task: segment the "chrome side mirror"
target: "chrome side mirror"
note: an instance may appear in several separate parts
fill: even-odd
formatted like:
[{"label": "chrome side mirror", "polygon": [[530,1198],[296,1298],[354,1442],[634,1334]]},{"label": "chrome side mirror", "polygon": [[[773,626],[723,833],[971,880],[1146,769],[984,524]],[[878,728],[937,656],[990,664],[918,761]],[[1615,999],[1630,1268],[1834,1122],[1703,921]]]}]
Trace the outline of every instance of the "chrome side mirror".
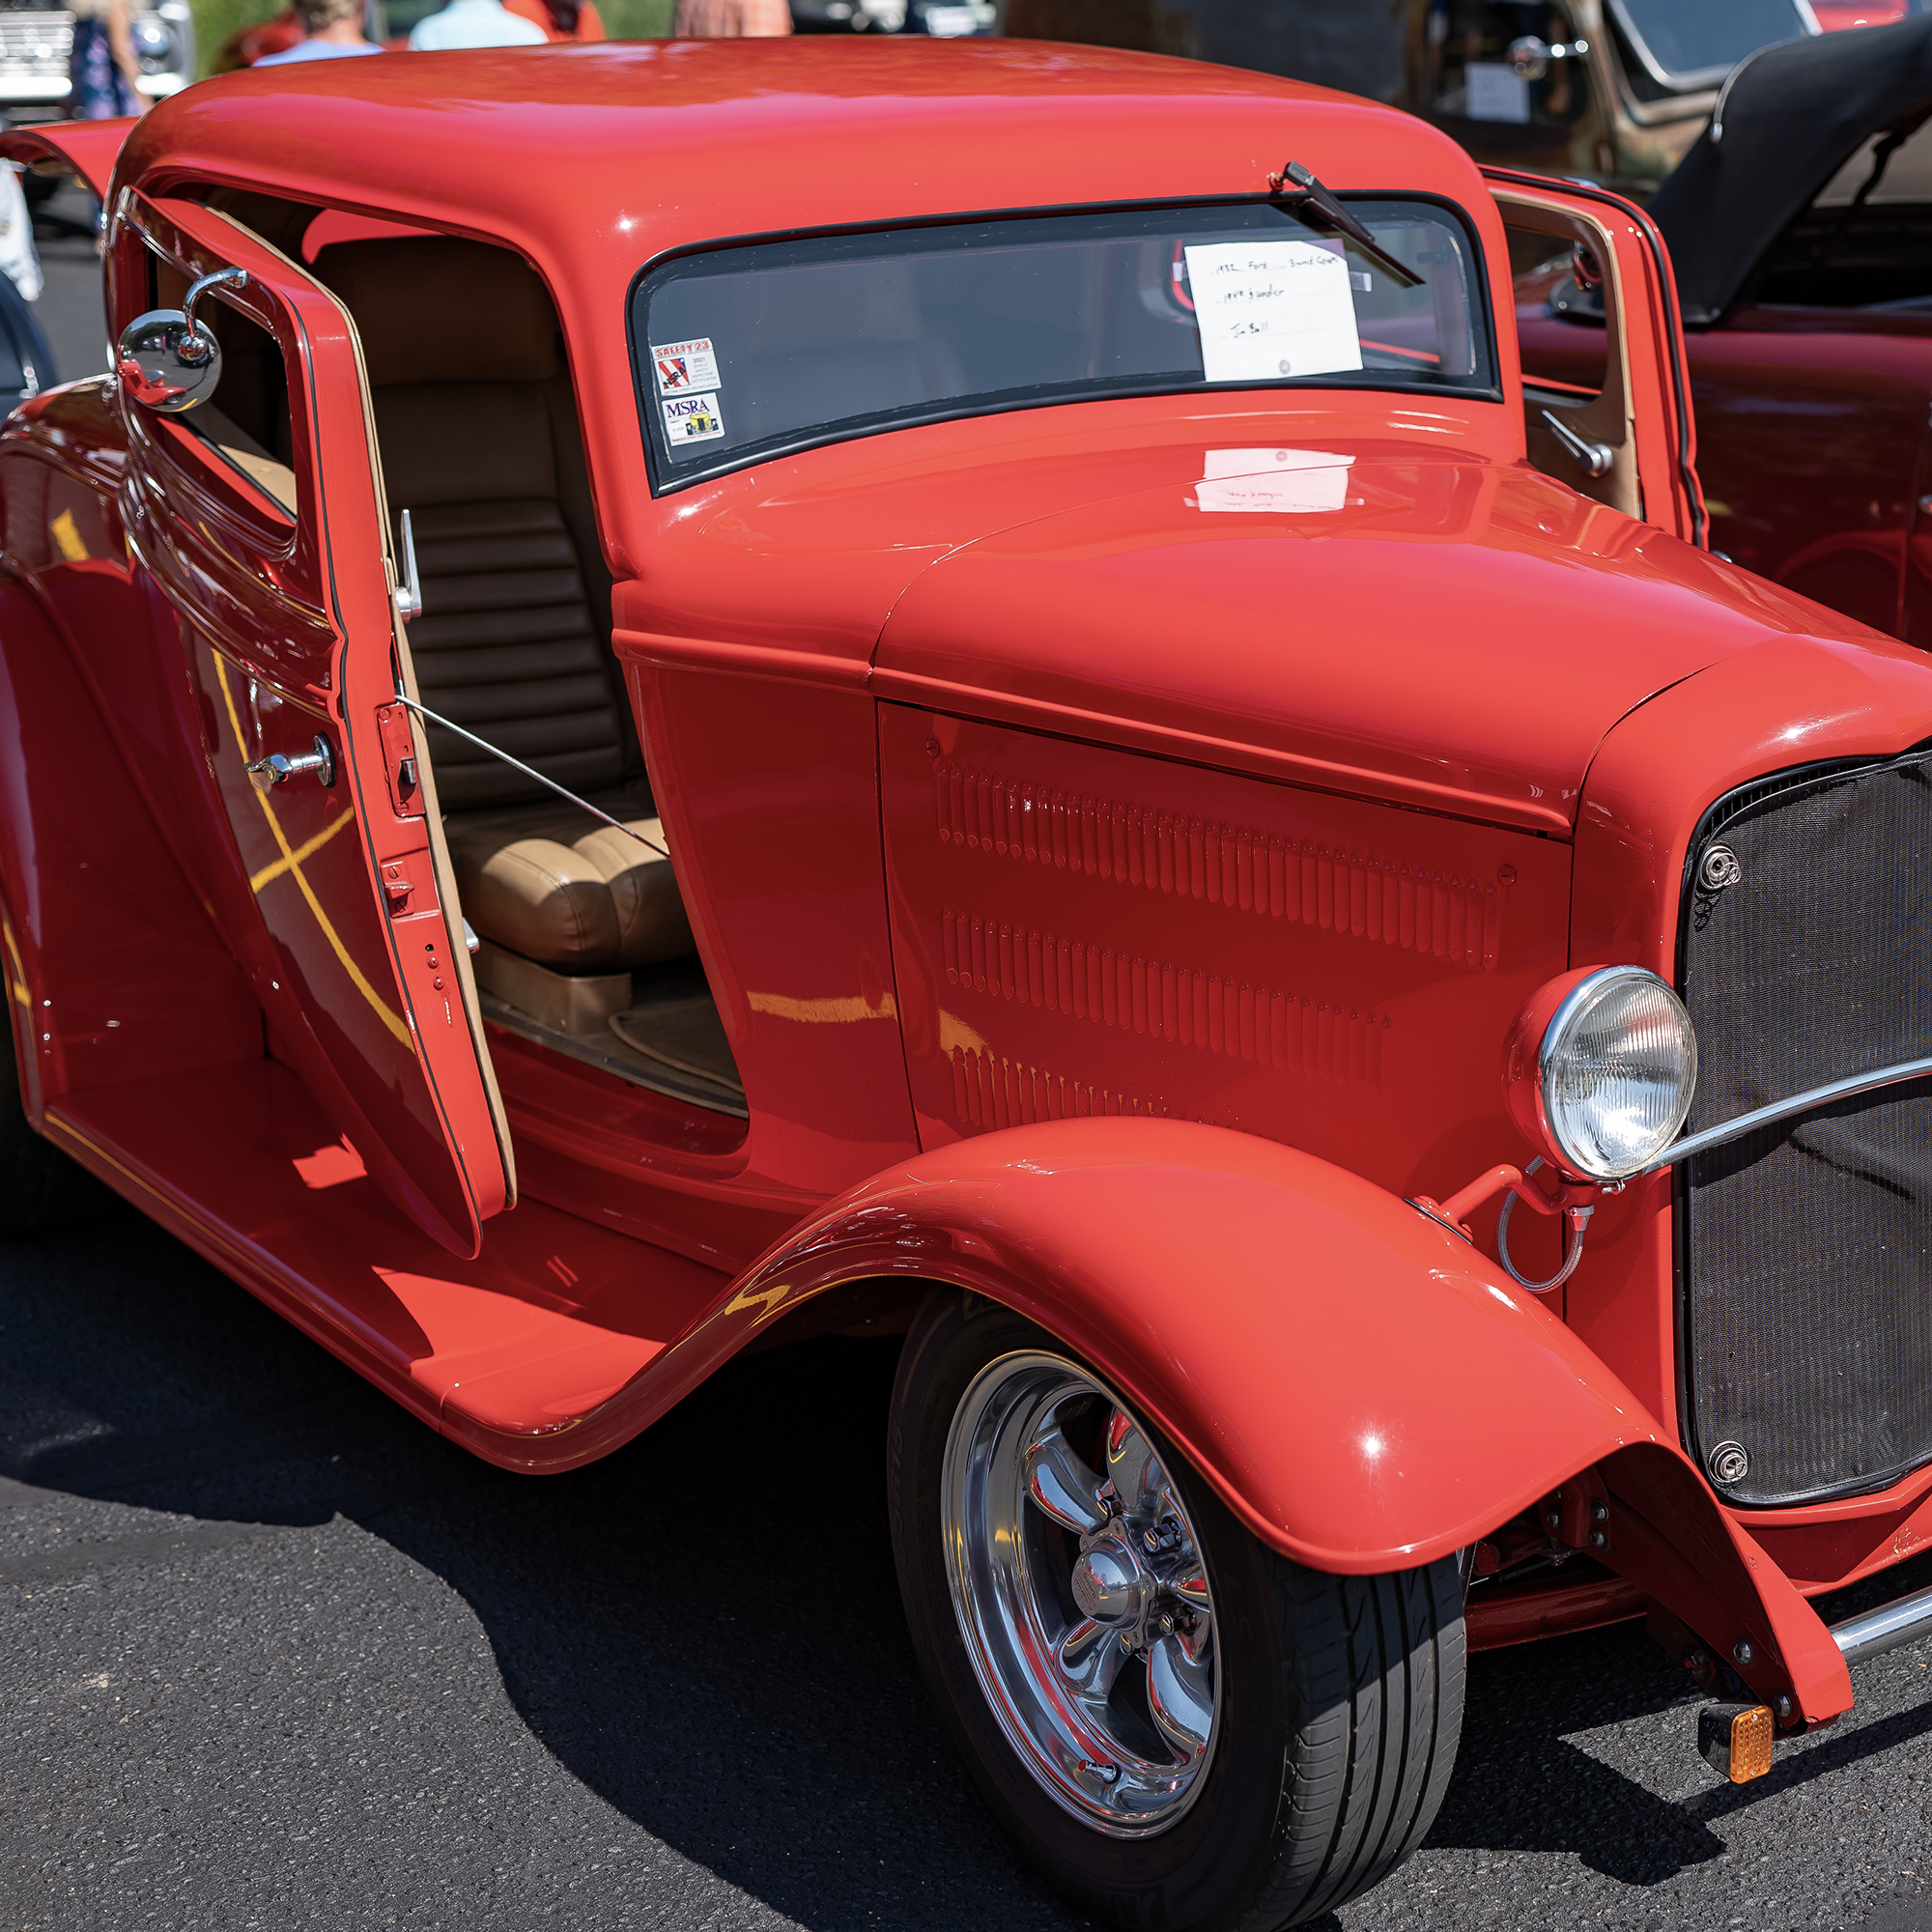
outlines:
[{"label": "chrome side mirror", "polygon": [[219,345],[211,331],[196,327],[196,303],[209,289],[219,286],[243,287],[248,281],[247,271],[230,267],[199,278],[188,289],[182,311],[155,310],[135,318],[123,332],[118,345],[117,373],[124,391],[133,401],[160,412],[182,412],[209,399],[219,383],[222,359]]},{"label": "chrome side mirror", "polygon": [[1511,43],[1504,56],[1505,63],[1519,78],[1530,83],[1543,79],[1548,73],[1550,63],[1587,55],[1590,43],[1581,38],[1570,43],[1548,43],[1534,36],[1523,36]]}]

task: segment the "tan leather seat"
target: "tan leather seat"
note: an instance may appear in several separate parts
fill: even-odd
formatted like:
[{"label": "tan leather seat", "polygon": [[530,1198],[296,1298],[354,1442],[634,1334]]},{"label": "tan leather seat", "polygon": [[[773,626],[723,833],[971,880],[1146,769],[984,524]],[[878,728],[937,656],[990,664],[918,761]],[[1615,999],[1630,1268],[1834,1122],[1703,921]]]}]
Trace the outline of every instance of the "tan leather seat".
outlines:
[{"label": "tan leather seat", "polygon": [[[558,799],[554,810],[532,805],[449,815],[445,830],[466,913],[479,933],[523,955],[564,970],[590,972],[642,966],[688,955],[695,948],[669,863]],[[635,794],[609,791],[592,802],[661,845],[664,841],[662,823],[651,811],[648,793],[640,787]]]},{"label": "tan leather seat", "polygon": [[[315,270],[347,303],[362,335],[392,519],[411,510],[424,602],[408,637],[424,703],[663,843],[625,692],[610,648],[610,582],[602,562],[574,404],[552,302],[538,276],[513,253],[468,241],[439,238],[350,242],[322,249]],[[565,972],[609,972],[684,956],[696,950],[668,862],[439,726],[427,735],[463,911],[482,937]]]}]

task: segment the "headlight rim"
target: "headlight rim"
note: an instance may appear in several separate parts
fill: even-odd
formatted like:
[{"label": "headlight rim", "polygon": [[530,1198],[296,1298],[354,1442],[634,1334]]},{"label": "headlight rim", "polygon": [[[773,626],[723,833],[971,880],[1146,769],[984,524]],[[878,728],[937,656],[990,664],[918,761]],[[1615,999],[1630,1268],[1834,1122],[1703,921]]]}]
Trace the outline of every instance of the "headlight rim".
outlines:
[{"label": "headlight rim", "polygon": [[[1605,1185],[1619,1185],[1640,1176],[1645,1167],[1678,1136],[1694,1099],[1700,1067],[1695,1026],[1676,989],[1657,972],[1635,964],[1626,963],[1588,969],[1577,975],[1553,1008],[1537,1042],[1534,1078],[1531,1084],[1540,1136],[1560,1168]],[[1601,991],[1610,982],[1636,982],[1662,990],[1682,1017],[1690,1049],[1690,1067],[1681,1115],[1658,1145],[1637,1161],[1612,1170],[1580,1158],[1557,1129],[1548,1106],[1548,1089],[1554,1054],[1582,1010],[1594,1007]]]}]

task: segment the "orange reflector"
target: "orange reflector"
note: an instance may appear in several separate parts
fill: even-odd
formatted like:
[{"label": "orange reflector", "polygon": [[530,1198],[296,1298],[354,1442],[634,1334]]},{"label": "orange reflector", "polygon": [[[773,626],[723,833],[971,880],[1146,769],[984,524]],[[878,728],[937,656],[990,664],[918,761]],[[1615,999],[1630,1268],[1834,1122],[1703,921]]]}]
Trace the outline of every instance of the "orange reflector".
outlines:
[{"label": "orange reflector", "polygon": [[1731,1783],[1743,1783],[1764,1776],[1771,1769],[1776,1724],[1769,1706],[1724,1703],[1705,1707],[1699,1714],[1699,1752]]}]

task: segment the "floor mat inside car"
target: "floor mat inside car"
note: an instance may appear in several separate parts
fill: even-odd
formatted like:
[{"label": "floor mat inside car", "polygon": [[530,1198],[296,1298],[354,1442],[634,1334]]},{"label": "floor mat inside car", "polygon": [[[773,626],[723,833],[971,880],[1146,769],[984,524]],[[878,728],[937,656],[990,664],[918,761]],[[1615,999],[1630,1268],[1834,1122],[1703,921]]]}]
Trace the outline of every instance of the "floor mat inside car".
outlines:
[{"label": "floor mat inside car", "polygon": [[596,1032],[572,1034],[551,1025],[479,984],[478,1000],[485,1020],[632,1083],[740,1118],[748,1118],[743,1085],[699,963],[694,959],[642,969],[633,976],[632,1006]]},{"label": "floor mat inside car", "polygon": [[744,1092],[716,1006],[707,993],[694,998],[663,999],[635,1007],[612,1017],[610,1027],[619,1040],[648,1060],[719,1088],[742,1103]]}]

